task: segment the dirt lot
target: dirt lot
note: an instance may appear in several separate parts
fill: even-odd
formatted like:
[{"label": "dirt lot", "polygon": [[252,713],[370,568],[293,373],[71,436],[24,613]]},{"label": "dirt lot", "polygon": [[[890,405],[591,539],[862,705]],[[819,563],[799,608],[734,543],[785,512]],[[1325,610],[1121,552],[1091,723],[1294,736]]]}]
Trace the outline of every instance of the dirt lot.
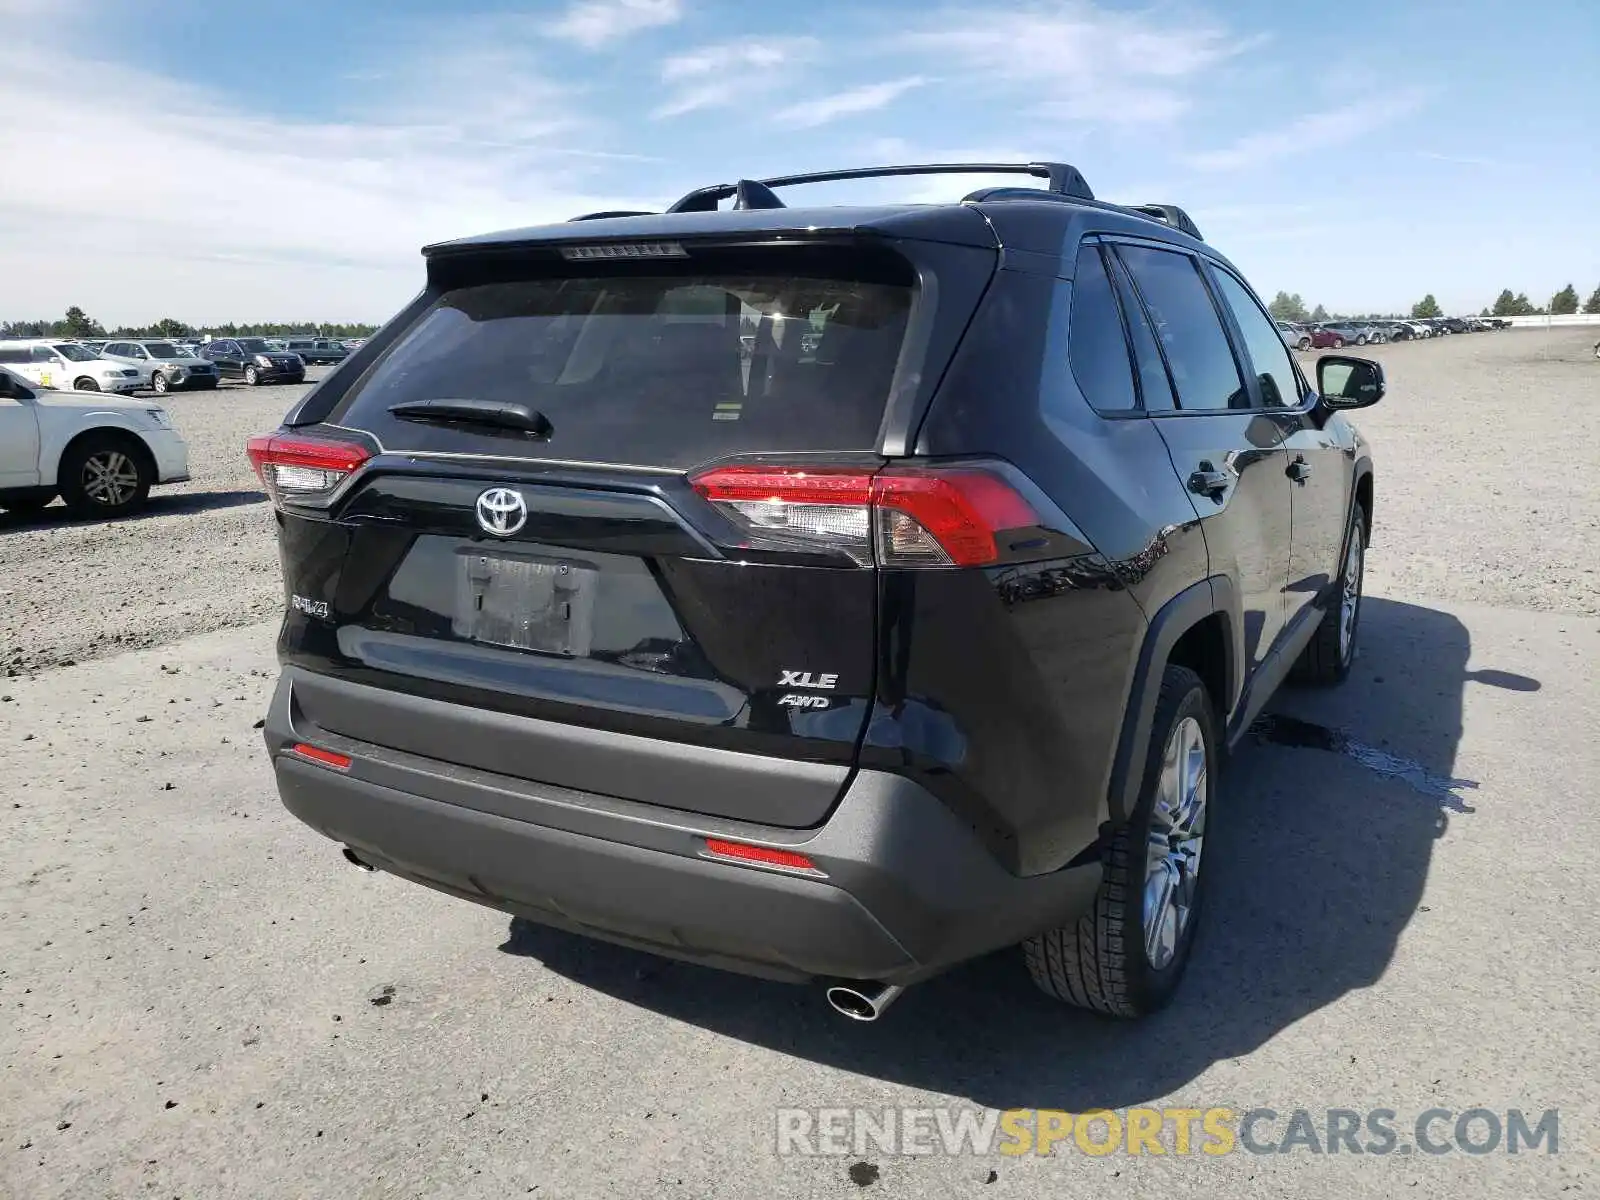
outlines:
[{"label": "dirt lot", "polygon": [[224,386],[216,391],[172,393],[163,402],[189,446],[192,482],[154,489],[148,509],[135,520],[75,523],[58,501],[41,515],[23,520],[0,511],[0,676],[157,645],[198,632],[259,622],[280,609],[282,596],[269,507],[243,452],[247,437],[272,429],[307,386]]},{"label": "dirt lot", "polygon": [[[239,448],[291,403],[290,389],[233,389],[169,402],[191,445],[196,479],[121,526],[0,520],[0,658],[17,675],[0,681],[0,1197],[615,1196],[639,1197],[1093,1195],[1364,1197],[1593,1195],[1600,1093],[1593,1057],[1600,1002],[1599,900],[1593,887],[1600,615],[1600,371],[1587,333],[1517,331],[1382,348],[1391,395],[1359,420],[1378,454],[1378,539],[1370,556],[1362,656],[1345,688],[1283,694],[1277,710],[1339,736],[1247,744],[1231,768],[1207,858],[1216,871],[1201,956],[1175,1005],[1147,1023],[1122,1025],[1061,1009],[1034,994],[1016,957],[1001,954],[915,988],[876,1026],[842,1024],[813,991],[729,977],[553,933],[511,930],[501,915],[351,867],[278,805],[254,726],[270,689],[277,588],[269,518]],[[1067,1144],[1052,1156],[776,1155],[776,1110],[792,1106],[1072,1110],[1132,1106],[1276,1110],[1257,1136],[1276,1144],[1292,1111],[1394,1109],[1404,1148],[1389,1156],[1315,1153],[1092,1157]],[[1408,1153],[1419,1113],[1559,1109],[1559,1153]]]}]

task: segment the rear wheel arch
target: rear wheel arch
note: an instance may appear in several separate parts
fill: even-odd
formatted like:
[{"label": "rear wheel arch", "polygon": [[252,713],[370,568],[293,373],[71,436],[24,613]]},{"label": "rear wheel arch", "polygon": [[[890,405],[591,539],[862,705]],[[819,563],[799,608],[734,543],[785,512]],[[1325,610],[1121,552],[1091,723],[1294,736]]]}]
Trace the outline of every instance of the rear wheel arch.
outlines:
[{"label": "rear wheel arch", "polygon": [[1219,733],[1227,728],[1228,719],[1243,685],[1243,669],[1237,632],[1241,610],[1233,584],[1226,576],[1215,576],[1195,583],[1165,603],[1151,619],[1137,660],[1113,765],[1108,798],[1108,812],[1113,827],[1126,823],[1136,806],[1155,710],[1166,668],[1170,665],[1184,666],[1198,673],[1210,693]]},{"label": "rear wheel arch", "polygon": [[1370,546],[1373,520],[1374,483],[1372,471],[1369,462],[1358,466],[1353,491],[1354,503],[1362,510],[1366,543]]},{"label": "rear wheel arch", "polygon": [[1231,682],[1234,672],[1230,648],[1231,640],[1225,612],[1216,611],[1203,618],[1183,632],[1169,652],[1166,664],[1186,667],[1195,673],[1205,685],[1210,698],[1219,731],[1225,728],[1228,705],[1235,691]]}]

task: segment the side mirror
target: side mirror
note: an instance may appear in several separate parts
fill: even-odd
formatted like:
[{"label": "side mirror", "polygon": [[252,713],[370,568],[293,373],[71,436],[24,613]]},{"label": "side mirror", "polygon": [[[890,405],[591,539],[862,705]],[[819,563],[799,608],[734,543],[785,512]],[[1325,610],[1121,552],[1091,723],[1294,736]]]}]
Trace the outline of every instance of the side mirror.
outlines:
[{"label": "side mirror", "polygon": [[1375,361],[1339,355],[1326,355],[1319,359],[1317,365],[1318,388],[1323,406],[1334,411],[1364,408],[1375,404],[1383,398],[1386,388],[1382,366]]}]

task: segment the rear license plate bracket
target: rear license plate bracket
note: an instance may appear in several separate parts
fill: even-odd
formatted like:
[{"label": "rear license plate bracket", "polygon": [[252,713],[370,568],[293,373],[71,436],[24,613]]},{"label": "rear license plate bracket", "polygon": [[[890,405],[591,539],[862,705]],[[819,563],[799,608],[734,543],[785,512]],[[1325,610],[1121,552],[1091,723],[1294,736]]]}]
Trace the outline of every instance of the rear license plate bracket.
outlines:
[{"label": "rear license plate bracket", "polygon": [[588,657],[592,643],[594,602],[598,573],[594,565],[571,559],[495,552],[475,548],[462,550],[457,556],[455,609],[452,625],[455,636],[475,642],[565,657]]}]

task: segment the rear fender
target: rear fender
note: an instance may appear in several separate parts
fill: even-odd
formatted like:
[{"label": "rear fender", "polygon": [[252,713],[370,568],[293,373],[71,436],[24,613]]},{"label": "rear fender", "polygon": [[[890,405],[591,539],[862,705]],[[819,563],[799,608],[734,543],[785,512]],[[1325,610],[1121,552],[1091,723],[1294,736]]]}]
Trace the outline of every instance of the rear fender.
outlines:
[{"label": "rear fender", "polygon": [[1195,583],[1171,599],[1151,617],[1137,662],[1112,771],[1108,797],[1109,818],[1113,826],[1124,824],[1134,811],[1143,780],[1140,768],[1146,757],[1162,679],[1172,651],[1182,636],[1206,618],[1219,614],[1224,616],[1225,695],[1213,698],[1219,712],[1219,728],[1225,728],[1239,700],[1244,668],[1241,639],[1236,635],[1241,621],[1241,606],[1232,582],[1225,576],[1217,575]]}]

